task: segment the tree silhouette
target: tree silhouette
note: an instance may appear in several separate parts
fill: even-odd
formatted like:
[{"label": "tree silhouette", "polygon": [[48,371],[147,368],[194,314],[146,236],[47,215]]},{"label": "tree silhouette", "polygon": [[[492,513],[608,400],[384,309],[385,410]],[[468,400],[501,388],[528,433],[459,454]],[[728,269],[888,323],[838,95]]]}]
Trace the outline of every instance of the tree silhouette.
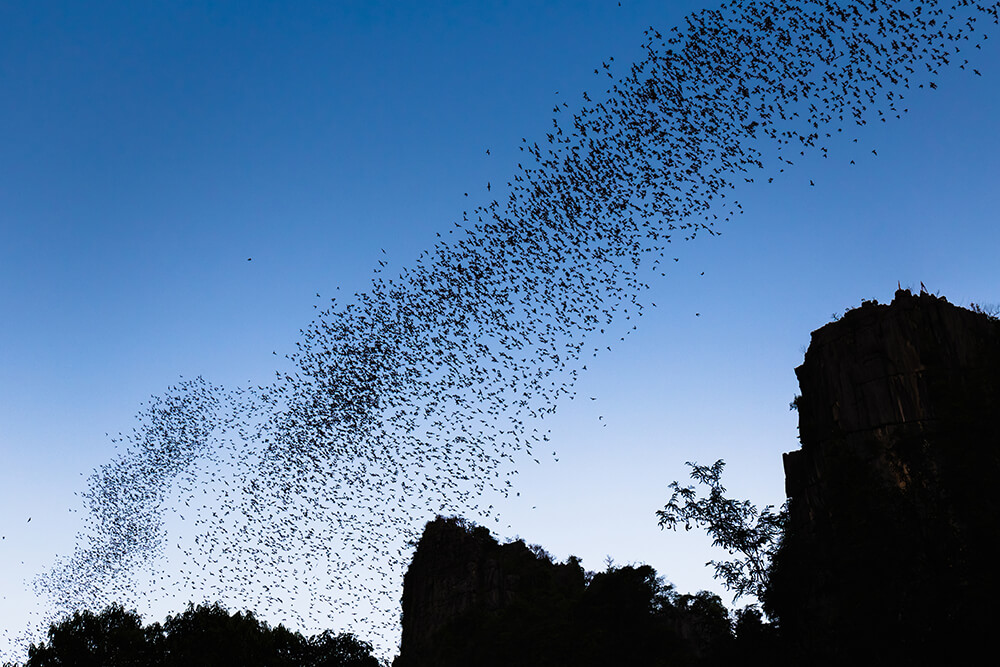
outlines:
[{"label": "tree silhouette", "polygon": [[366,642],[360,640],[350,633],[335,633],[328,630],[307,639],[298,664],[302,667],[379,667],[379,662],[372,654],[372,646]]},{"label": "tree silhouette", "polygon": [[668,486],[674,491],[664,508],[657,511],[660,527],[675,529],[681,524],[689,531],[692,524],[704,528],[713,539],[713,546],[724,548],[731,554],[742,554],[742,558],[725,561],[709,561],[715,570],[715,577],[736,594],[734,600],[746,595],[762,599],[768,585],[770,564],[784,530],[787,515],[785,506],[775,513],[771,504],[760,510],[748,500],[738,500],[726,497],[720,478],[726,462],[720,459],[710,466],[703,466],[690,462],[685,463],[691,468],[690,478],[709,489],[706,496],[698,497],[693,486],[682,487],[676,480]]},{"label": "tree silhouette", "polygon": [[189,605],[185,611],[168,617],[163,624],[155,623],[144,627],[138,614],[113,604],[98,614],[88,611],[76,612],[62,621],[50,625],[47,642],[30,646],[25,667],[376,667],[380,664],[372,654],[372,646],[348,633],[337,634],[329,631],[307,638],[280,625],[272,628],[249,612],[231,614],[218,603],[211,605]]},{"label": "tree silhouette", "polygon": [[273,629],[258,620],[251,612],[230,614],[219,604],[194,606],[189,604],[188,608],[180,614],[168,616],[164,624],[163,663],[165,667],[210,667],[264,665],[290,666],[295,664],[303,643],[303,638],[292,633],[280,625]]},{"label": "tree silhouette", "polygon": [[111,605],[98,614],[88,611],[76,612],[58,624],[51,624],[47,634],[48,642],[29,646],[27,667],[143,667],[157,663],[156,656],[159,648],[160,628],[156,624],[144,628],[138,614],[119,605]]}]

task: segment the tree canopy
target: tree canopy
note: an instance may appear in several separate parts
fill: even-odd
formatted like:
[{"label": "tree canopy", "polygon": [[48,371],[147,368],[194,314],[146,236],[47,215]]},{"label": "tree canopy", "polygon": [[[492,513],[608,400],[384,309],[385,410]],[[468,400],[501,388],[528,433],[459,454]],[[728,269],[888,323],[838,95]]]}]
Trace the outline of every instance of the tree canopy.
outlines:
[{"label": "tree canopy", "polygon": [[46,641],[30,646],[25,667],[370,667],[379,667],[379,662],[372,654],[372,646],[348,633],[325,632],[307,638],[280,625],[273,627],[257,619],[252,612],[231,613],[217,603],[210,605],[189,605],[185,611],[167,617],[164,623],[153,623],[145,627],[138,613],[113,604],[98,613],[86,610],[75,612],[61,621],[50,625]]}]

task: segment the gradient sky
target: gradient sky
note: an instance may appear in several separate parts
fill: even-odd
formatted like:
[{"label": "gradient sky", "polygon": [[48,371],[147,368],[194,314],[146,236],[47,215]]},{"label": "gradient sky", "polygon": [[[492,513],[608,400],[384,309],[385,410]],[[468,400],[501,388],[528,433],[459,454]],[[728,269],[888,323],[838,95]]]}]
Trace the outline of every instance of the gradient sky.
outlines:
[{"label": "gradient sky", "polygon": [[[272,350],[285,355],[328,296],[366,290],[378,259],[388,257],[390,270],[407,266],[467,209],[488,201],[485,183],[506,183],[515,171],[521,137],[539,141],[550,126],[553,103],[607,88],[592,70],[613,55],[620,75],[640,53],[644,27],[670,28],[689,11],[712,3],[632,0],[449,2],[365,0],[338,2],[8,2],[0,6],[0,503],[0,651],[38,613],[27,581],[73,547],[86,475],[114,455],[108,434],[131,429],[139,403],[184,376],[232,385],[269,379],[275,368]],[[658,306],[631,336],[591,363],[577,386],[579,396],[548,419],[554,456],[521,471],[519,492],[500,510],[510,527],[490,527],[541,544],[560,559],[576,553],[588,569],[602,569],[606,554],[619,563],[648,562],[682,591],[713,590],[730,600],[703,563],[714,556],[703,534],[660,532],[654,513],[668,497],[667,483],[687,476],[684,462],[726,459],[729,491],[764,505],[784,502],[781,453],[797,447],[796,416],[787,406],[798,390],[794,375],[812,331],[865,299],[890,300],[897,285],[927,288],[959,304],[1000,302],[1000,228],[995,206],[1000,162],[1000,55],[992,38],[982,50],[968,50],[970,68],[943,71],[937,90],[914,91],[903,119],[857,129],[822,157],[804,157],[773,182],[739,188],[745,214],[720,228],[722,235],[673,244],[677,258],[649,296]]]}]

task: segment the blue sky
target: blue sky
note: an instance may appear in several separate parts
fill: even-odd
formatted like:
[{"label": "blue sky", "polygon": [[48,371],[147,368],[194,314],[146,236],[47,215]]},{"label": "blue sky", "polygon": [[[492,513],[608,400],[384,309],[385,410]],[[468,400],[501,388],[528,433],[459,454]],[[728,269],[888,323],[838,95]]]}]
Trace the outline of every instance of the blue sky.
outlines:
[{"label": "blue sky", "polygon": [[[287,353],[328,295],[366,290],[378,260],[388,257],[390,270],[406,267],[468,208],[488,201],[485,183],[505,183],[515,171],[521,137],[539,141],[550,126],[552,104],[604,86],[592,70],[611,55],[621,69],[640,55],[644,27],[674,25],[687,12],[711,2],[433,2],[295,3],[7,3],[0,10],[0,444],[0,622],[6,643],[38,613],[26,581],[73,548],[85,476],[114,455],[108,433],[130,430],[140,403],[185,375],[232,385],[273,375],[274,355]],[[576,389],[584,399],[565,403],[548,422],[557,457],[521,470],[519,496],[501,508],[510,530],[562,557],[574,553],[595,570],[609,554],[619,563],[647,561],[681,590],[721,590],[703,563],[714,556],[702,535],[659,532],[654,513],[667,498],[666,483],[686,476],[685,461],[727,459],[730,491],[763,504],[783,502],[782,452],[796,448],[796,414],[787,410],[809,333],[866,297],[888,302],[897,285],[928,288],[959,304],[1000,302],[1000,236],[996,215],[1000,58],[993,39],[968,56],[982,76],[955,67],[942,73],[937,90],[914,91],[903,119],[859,129],[823,157],[803,158],[773,182],[740,189],[745,214],[720,228],[722,235],[673,245],[679,260],[650,291],[657,307],[631,336],[589,364]]]}]

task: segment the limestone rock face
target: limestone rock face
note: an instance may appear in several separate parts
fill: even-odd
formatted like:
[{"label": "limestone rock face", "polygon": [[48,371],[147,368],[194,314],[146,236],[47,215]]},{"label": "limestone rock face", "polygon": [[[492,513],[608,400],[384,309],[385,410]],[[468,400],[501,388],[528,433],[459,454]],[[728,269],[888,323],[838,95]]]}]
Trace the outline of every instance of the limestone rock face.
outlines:
[{"label": "limestone rock face", "polygon": [[784,455],[789,512],[788,530],[774,562],[768,605],[785,632],[811,661],[840,664],[860,652],[885,651],[887,658],[916,657],[973,641],[985,631],[1000,578],[991,563],[1000,540],[1000,505],[996,484],[1000,476],[1000,322],[926,293],[915,295],[900,289],[889,306],[869,302],[814,332],[803,364],[796,371],[802,394],[797,400],[801,449]]},{"label": "limestone rock face", "polygon": [[465,623],[470,634],[477,634],[481,620],[514,604],[535,608],[555,600],[575,597],[584,588],[583,571],[578,565],[553,563],[520,541],[500,545],[490,534],[489,529],[468,525],[460,519],[437,518],[426,526],[404,579],[401,650],[394,666],[430,665],[447,660],[448,653],[463,643],[459,626]]},{"label": "limestone rock face", "polygon": [[404,579],[401,649],[393,667],[548,667],[566,665],[577,667],[637,666],[650,667],[686,667],[731,664],[732,635],[728,614],[720,599],[710,594],[679,595],[647,565],[611,568],[601,573],[585,573],[575,557],[558,564],[540,547],[527,546],[521,541],[499,545],[486,529],[455,519],[438,518],[426,526]]}]

